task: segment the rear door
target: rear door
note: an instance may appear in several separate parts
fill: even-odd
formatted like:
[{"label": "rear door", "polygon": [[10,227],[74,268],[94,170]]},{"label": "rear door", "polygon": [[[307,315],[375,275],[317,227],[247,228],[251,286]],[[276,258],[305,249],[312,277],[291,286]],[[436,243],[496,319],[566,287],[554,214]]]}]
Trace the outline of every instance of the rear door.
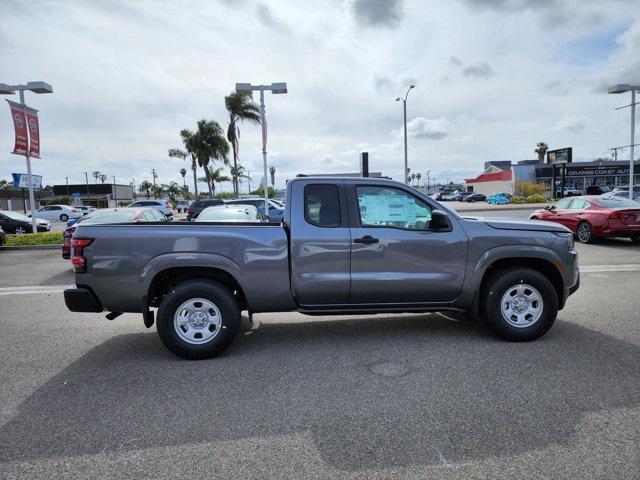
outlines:
[{"label": "rear door", "polygon": [[303,182],[294,182],[290,185],[292,202],[287,207],[291,209],[290,242],[291,283],[292,292],[298,303],[304,306],[339,304],[346,304],[348,300],[350,281],[350,265],[351,243],[343,181],[318,180],[311,183]]},{"label": "rear door", "polygon": [[564,225],[571,229],[573,232],[577,232],[578,224],[583,220],[584,210],[590,206],[590,203],[585,199],[577,198],[572,200],[569,206],[568,210],[564,215]]},{"label": "rear door", "polygon": [[430,230],[431,211],[435,207],[414,194],[410,189],[398,186],[362,183],[348,185],[346,192],[353,214],[351,218],[351,283],[349,304],[393,304],[447,302],[454,300],[462,291],[466,264],[468,238],[455,219],[450,216],[451,228],[447,231]]}]

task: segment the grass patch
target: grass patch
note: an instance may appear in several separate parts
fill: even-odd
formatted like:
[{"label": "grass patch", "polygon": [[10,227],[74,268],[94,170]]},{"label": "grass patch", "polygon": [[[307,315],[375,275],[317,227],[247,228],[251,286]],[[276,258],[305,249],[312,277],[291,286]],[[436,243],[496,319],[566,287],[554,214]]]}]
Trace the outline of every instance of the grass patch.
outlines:
[{"label": "grass patch", "polygon": [[5,246],[41,245],[61,245],[63,242],[63,232],[45,232],[33,234],[33,233],[17,235],[15,234],[10,234],[6,235],[6,241]]}]

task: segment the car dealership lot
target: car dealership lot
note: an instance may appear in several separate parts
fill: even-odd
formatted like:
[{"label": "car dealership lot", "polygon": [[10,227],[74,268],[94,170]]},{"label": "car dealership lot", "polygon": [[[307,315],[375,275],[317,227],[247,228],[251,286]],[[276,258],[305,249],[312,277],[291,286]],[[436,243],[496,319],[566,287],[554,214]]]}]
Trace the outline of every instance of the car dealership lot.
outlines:
[{"label": "car dealership lot", "polygon": [[[611,240],[592,245],[578,244],[583,283],[549,333],[538,341],[522,344],[502,342],[487,335],[481,328],[451,315],[389,315],[338,317],[309,317],[293,314],[259,314],[260,327],[245,331],[221,358],[199,362],[182,361],[165,351],[153,328],[146,330],[139,315],[126,314],[109,323],[102,315],[67,312],[61,294],[63,286],[74,281],[67,261],[63,261],[58,250],[0,252],[0,360],[2,364],[0,398],[0,478],[109,477],[336,478],[540,478],[635,478],[640,466],[640,328],[637,286],[640,281],[640,247],[625,240]],[[476,213],[507,218],[527,218],[529,210]]]}]

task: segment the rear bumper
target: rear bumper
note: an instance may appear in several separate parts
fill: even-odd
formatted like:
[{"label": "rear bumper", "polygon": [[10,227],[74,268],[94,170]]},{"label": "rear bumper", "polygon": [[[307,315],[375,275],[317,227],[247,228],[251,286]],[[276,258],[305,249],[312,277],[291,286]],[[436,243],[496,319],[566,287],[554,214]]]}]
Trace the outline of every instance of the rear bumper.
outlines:
[{"label": "rear bumper", "polygon": [[70,311],[79,312],[102,312],[103,308],[101,304],[94,294],[89,289],[80,287],[81,288],[70,288],[64,290],[64,297],[66,306]]}]

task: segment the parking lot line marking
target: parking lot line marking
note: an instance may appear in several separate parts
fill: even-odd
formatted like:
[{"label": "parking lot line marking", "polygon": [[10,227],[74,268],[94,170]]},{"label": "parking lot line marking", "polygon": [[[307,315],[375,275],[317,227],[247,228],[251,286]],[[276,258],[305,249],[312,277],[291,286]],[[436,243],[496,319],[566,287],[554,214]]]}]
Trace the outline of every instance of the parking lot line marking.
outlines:
[{"label": "parking lot line marking", "polygon": [[30,286],[10,287],[0,288],[0,296],[9,295],[39,294],[48,293],[61,293],[67,288],[73,287],[73,285],[53,285],[49,286]]},{"label": "parking lot line marking", "polygon": [[579,267],[580,273],[600,273],[609,272],[632,271],[640,271],[640,264],[622,264],[620,265],[587,265]]}]

